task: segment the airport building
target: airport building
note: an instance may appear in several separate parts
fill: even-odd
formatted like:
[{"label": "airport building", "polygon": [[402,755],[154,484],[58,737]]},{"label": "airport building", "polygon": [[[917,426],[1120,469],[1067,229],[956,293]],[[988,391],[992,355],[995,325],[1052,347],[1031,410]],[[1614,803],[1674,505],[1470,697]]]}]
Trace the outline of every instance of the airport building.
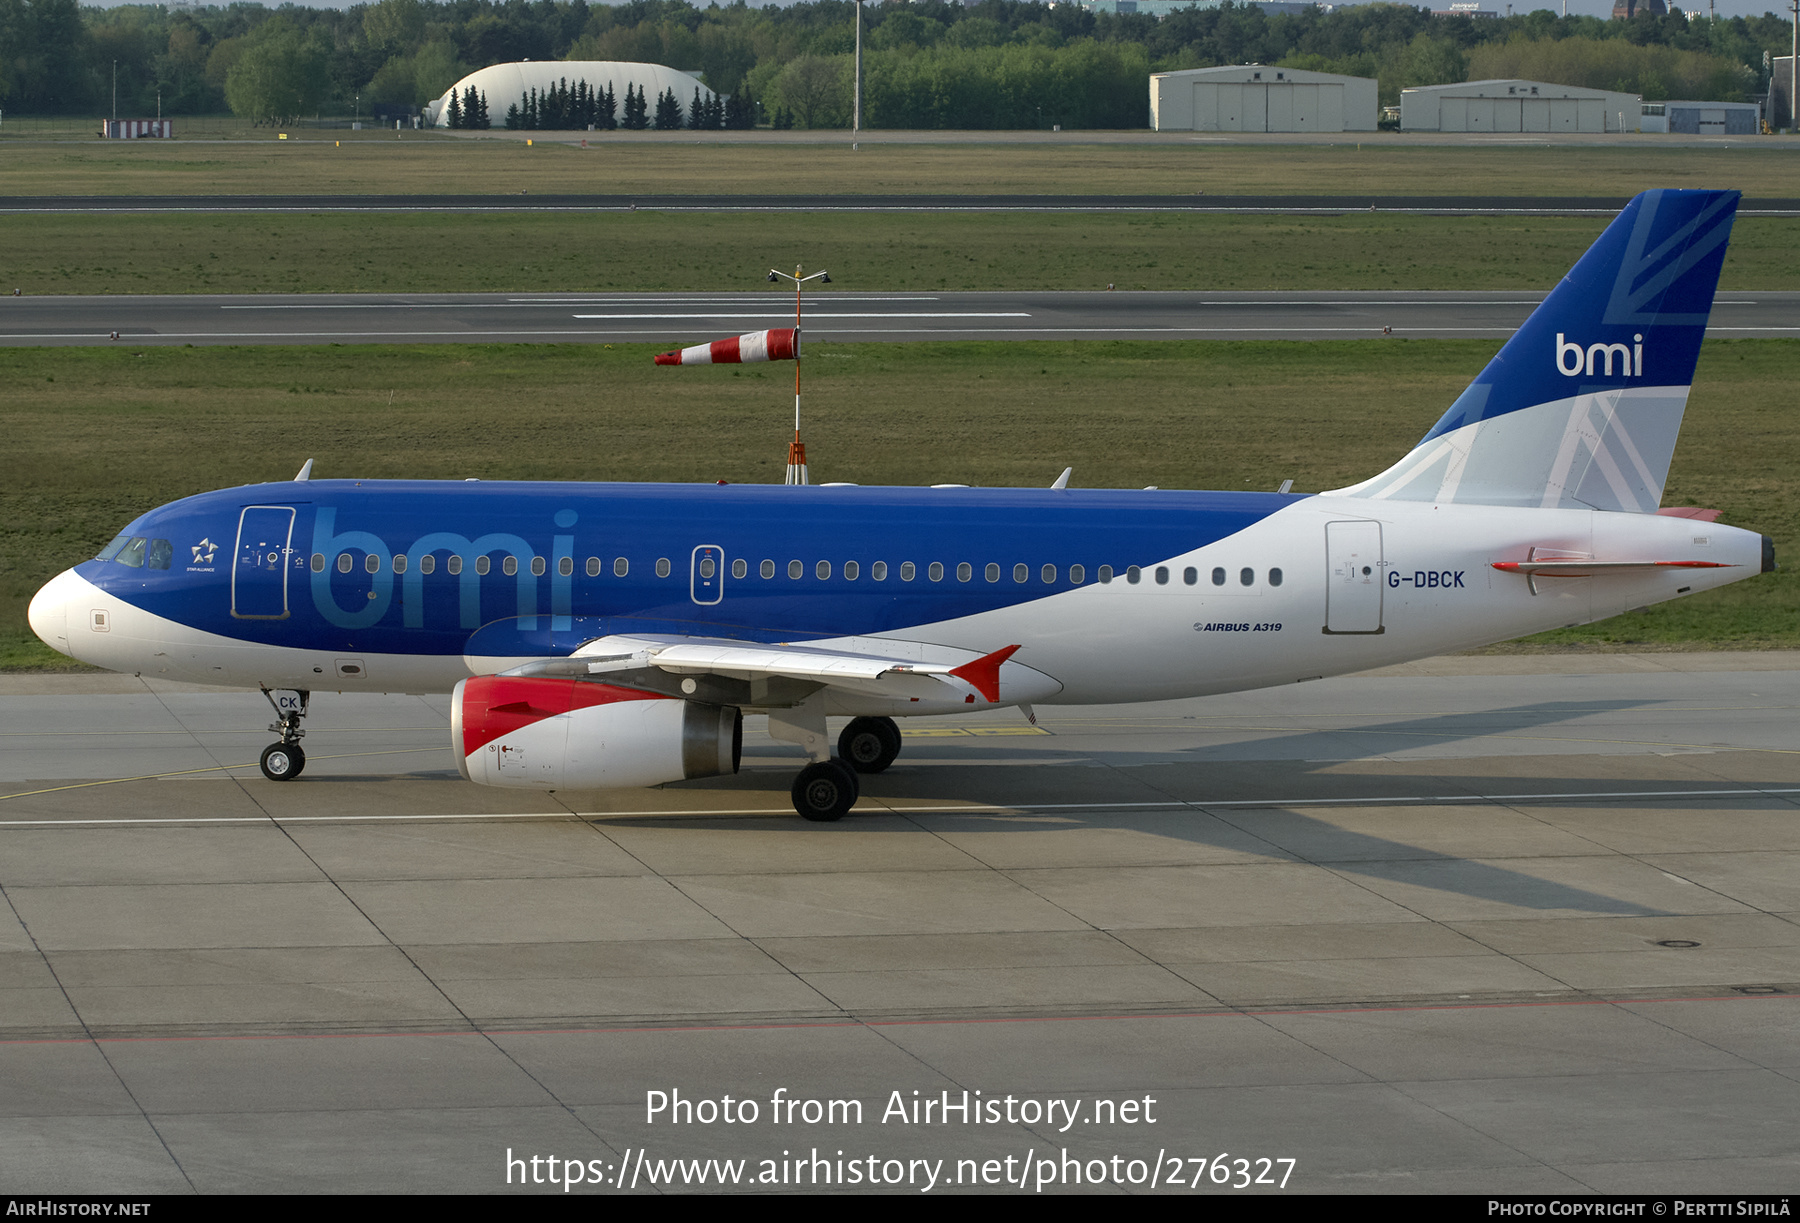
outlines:
[{"label": "airport building", "polygon": [[697,88],[703,101],[710,101],[715,94],[691,74],[656,64],[607,61],[527,61],[492,65],[462,78],[450,90],[424,107],[425,126],[448,127],[451,95],[464,96],[471,86],[485,98],[494,127],[501,127],[508,108],[534,89],[539,96],[564,85],[572,89],[583,80],[599,95],[611,87],[621,116],[628,85],[653,101],[670,89],[686,113]]},{"label": "airport building", "polygon": [[1640,95],[1597,90],[1524,80],[1487,80],[1407,89],[1401,93],[1401,127],[1402,131],[1477,133],[1525,133],[1536,132],[1597,133],[1639,130],[1642,103]]},{"label": "airport building", "polygon": [[1662,102],[1645,102],[1642,108],[1641,130],[1645,132],[1720,135],[1752,135],[1760,132],[1761,108],[1757,103],[1738,103],[1670,100]]},{"label": "airport building", "polygon": [[1261,65],[1239,65],[1161,73],[1150,76],[1150,106],[1152,127],[1159,131],[1256,132],[1374,132],[1377,126],[1377,82],[1372,79]]}]

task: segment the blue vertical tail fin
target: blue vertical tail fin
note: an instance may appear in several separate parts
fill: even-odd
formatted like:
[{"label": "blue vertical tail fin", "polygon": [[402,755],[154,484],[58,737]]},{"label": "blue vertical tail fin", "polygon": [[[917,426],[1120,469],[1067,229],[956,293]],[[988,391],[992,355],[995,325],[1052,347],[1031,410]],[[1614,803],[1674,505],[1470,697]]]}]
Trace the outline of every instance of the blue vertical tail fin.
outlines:
[{"label": "blue vertical tail fin", "polygon": [[1652,190],[1633,199],[1411,453],[1384,473],[1333,495],[1411,501],[1654,512],[1660,502],[1738,203],[1737,191]]}]

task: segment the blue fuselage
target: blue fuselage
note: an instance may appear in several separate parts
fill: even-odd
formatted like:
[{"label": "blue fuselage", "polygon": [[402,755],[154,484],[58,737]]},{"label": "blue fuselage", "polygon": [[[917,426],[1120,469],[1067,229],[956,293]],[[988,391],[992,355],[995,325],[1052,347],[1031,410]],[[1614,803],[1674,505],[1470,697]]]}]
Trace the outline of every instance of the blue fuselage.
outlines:
[{"label": "blue fuselage", "polygon": [[242,642],[307,649],[395,654],[558,655],[610,633],[657,632],[771,641],[887,634],[1025,603],[1115,578],[1232,535],[1302,497],[1285,495],[1103,490],[1026,490],[447,482],[310,481],[248,486],[186,498],[145,515],[123,531],[124,556],[78,566],[88,581],[159,617]]}]

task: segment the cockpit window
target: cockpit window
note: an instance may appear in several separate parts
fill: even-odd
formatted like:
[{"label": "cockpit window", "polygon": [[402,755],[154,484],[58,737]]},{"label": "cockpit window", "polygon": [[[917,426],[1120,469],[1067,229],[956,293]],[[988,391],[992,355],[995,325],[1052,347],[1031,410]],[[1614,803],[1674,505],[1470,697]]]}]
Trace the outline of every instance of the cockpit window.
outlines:
[{"label": "cockpit window", "polygon": [[148,541],[142,537],[135,537],[130,539],[118,553],[115,559],[118,563],[131,567],[142,567],[145,562],[145,552]]},{"label": "cockpit window", "polygon": [[113,561],[131,538],[128,534],[122,534],[113,540],[97,555],[96,559],[103,561]]},{"label": "cockpit window", "polygon": [[148,569],[166,570],[170,568],[173,552],[172,543],[166,539],[152,539],[148,549]]}]

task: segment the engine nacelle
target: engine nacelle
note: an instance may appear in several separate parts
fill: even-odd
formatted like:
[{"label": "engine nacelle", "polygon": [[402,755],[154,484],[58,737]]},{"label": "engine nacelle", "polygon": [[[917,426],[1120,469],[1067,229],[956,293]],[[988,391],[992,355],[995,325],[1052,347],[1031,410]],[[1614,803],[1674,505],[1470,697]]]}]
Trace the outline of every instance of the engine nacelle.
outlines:
[{"label": "engine nacelle", "polygon": [[742,719],[737,708],[705,704],[597,683],[563,679],[489,675],[462,680],[454,690],[451,709],[452,740],[463,777],[485,785],[542,789],[601,789],[651,786],[673,781],[736,773],[741,755]]}]

